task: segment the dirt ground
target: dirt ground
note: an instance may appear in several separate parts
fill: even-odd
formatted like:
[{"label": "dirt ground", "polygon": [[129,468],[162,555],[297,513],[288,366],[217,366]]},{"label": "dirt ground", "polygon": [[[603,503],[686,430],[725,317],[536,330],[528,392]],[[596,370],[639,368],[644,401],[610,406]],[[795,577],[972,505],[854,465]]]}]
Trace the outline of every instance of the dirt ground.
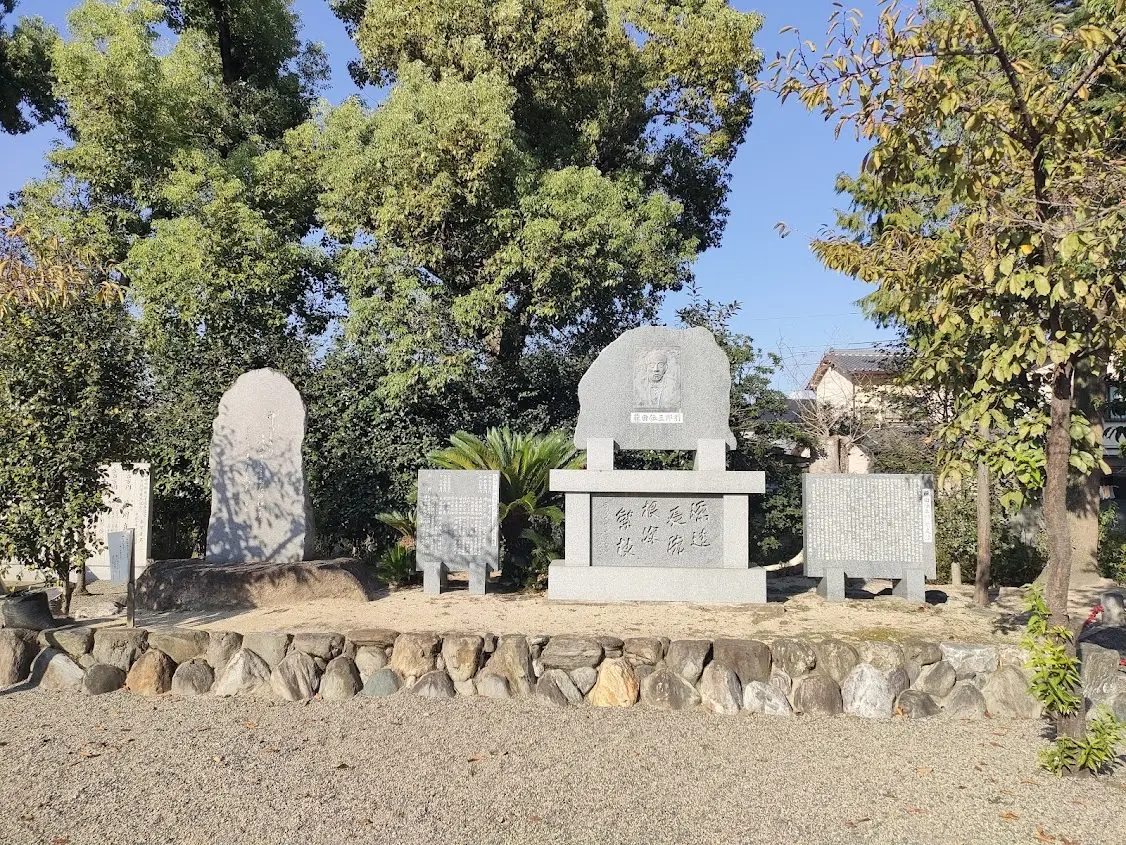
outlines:
[{"label": "dirt ground", "polygon": [[[890,581],[851,582],[847,601],[828,603],[815,594],[813,581],[800,576],[771,576],[768,581],[770,601],[765,605],[706,606],[683,603],[604,603],[555,601],[536,594],[497,592],[471,597],[458,582],[440,596],[425,596],[418,587],[388,592],[365,604],[326,600],[252,609],[205,612],[138,612],[136,625],[149,628],[181,625],[245,632],[273,630],[342,631],[366,627],[382,627],[402,631],[472,631],[502,633],[690,637],[749,637],[770,639],[783,636],[808,635],[876,639],[1016,643],[1024,623],[1020,588],[1001,588],[990,607],[982,609],[972,603],[972,587],[929,586],[926,604],[914,604],[890,595]],[[74,600],[75,616],[93,615],[96,624],[120,624],[120,620],[97,615],[107,604],[105,594]],[[1111,581],[1072,591],[1072,612],[1085,615]]]}]

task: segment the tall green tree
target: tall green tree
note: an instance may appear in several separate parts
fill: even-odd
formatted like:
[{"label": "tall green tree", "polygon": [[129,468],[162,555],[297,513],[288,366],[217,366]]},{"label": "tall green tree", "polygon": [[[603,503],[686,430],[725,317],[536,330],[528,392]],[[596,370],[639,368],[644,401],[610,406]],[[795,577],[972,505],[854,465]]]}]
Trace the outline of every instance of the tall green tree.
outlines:
[{"label": "tall green tree", "polygon": [[[207,447],[211,420],[221,394],[244,370],[269,364],[300,380],[309,370],[312,343],[327,324],[332,288],[325,252],[307,237],[315,230],[318,183],[306,150],[286,136],[307,119],[326,70],[320,47],[300,43],[297,19],[286,0],[218,0],[208,3],[107,0],[86,0],[69,15],[70,39],[54,45],[55,93],[66,106],[66,126],[72,142],[50,153],[47,176],[23,189],[12,215],[24,226],[89,250],[114,267],[138,314],[154,390],[149,414],[157,555],[186,554],[198,550],[208,511]],[[165,24],[175,33],[170,50],[161,44]]]},{"label": "tall green tree", "polygon": [[17,0],[0,0],[0,130],[10,134],[19,134],[29,131],[36,124],[57,118],[60,114],[60,105],[52,92],[51,50],[58,34],[39,17],[21,18],[9,29],[4,19],[12,14],[16,7]]},{"label": "tall green tree", "polygon": [[[1115,150],[1126,103],[1092,104],[1095,87],[1121,84],[1126,70],[1120,61],[1126,26],[1122,3],[1097,0],[1083,3],[1084,21],[1046,1],[962,0],[937,13],[924,5],[885,4],[871,33],[843,8],[834,14],[829,44],[819,56],[802,47],[778,63],[778,88],[843,126],[850,124],[873,145],[864,166],[866,176],[897,208],[920,172],[935,172],[945,185],[948,213],[940,220],[889,225],[870,238],[827,237],[815,247],[825,263],[878,286],[867,301],[871,312],[903,324],[917,357],[912,376],[928,384],[954,371],[969,376],[970,389],[955,397],[956,416],[943,429],[944,458],[955,472],[985,452],[996,471],[1042,491],[1050,547],[1044,590],[1054,623],[1067,624],[1071,553],[1067,501],[1069,472],[1088,473],[1100,458],[1089,423],[1075,403],[1075,376],[1081,365],[1101,369],[1126,347],[1126,301],[1120,273],[1126,218],[1120,199],[1126,184],[1126,168]],[[1056,720],[1062,735],[1078,736],[1083,726],[1082,706]]]},{"label": "tall green tree", "polygon": [[95,538],[90,536],[91,520],[105,508],[107,485],[100,468],[108,462],[136,460],[140,439],[142,374],[140,358],[128,314],[121,303],[104,303],[85,295],[64,305],[28,306],[15,309],[0,318],[0,500],[6,504],[0,515],[0,558],[46,572],[65,586],[64,614],[69,608],[71,572],[82,567],[94,548]]},{"label": "tall green tree", "polygon": [[726,215],[728,168],[751,122],[753,81],[762,61],[751,40],[762,20],[715,0],[622,2],[541,0],[516,7],[490,0],[455,3],[373,1],[335,5],[352,30],[362,57],[361,76],[390,88],[385,101],[373,111],[354,100],[329,113],[308,142],[321,153],[322,211],[328,231],[347,246],[340,266],[352,309],[348,331],[382,349],[388,364],[382,387],[392,396],[437,389],[490,368],[516,373],[521,356],[543,344],[555,344],[578,356],[603,346],[623,329],[654,316],[664,292],[676,290],[690,277],[689,263],[699,251],[718,242]]}]

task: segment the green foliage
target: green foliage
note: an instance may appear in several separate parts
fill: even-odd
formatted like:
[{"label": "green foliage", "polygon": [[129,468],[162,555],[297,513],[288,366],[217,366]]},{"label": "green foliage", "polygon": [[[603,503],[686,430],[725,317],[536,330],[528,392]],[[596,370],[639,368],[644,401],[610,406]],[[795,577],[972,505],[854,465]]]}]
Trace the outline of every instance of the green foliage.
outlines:
[{"label": "green foliage", "polygon": [[375,570],[378,577],[387,584],[395,586],[405,586],[414,582],[417,578],[416,563],[416,553],[414,549],[400,544],[391,545],[379,558]]},{"label": "green foliage", "polygon": [[397,533],[400,538],[398,544],[408,548],[414,545],[417,528],[416,512],[393,511],[377,515],[377,519]]},{"label": "green foliage", "polygon": [[90,519],[106,508],[102,499],[106,489],[100,466],[113,461],[130,462],[137,454],[140,397],[134,392],[142,382],[139,359],[125,308],[119,304],[107,305],[81,297],[65,306],[18,309],[0,320],[0,500],[6,503],[0,518],[0,557],[43,571],[65,583],[71,571],[83,565],[98,539],[89,536]]},{"label": "green foliage", "polygon": [[1100,572],[1104,577],[1109,578],[1120,584],[1126,584],[1126,525],[1118,508],[1112,505],[1104,508],[1100,514],[1099,529],[1098,561]]},{"label": "green foliage", "polygon": [[1040,752],[1040,766],[1057,775],[1085,770],[1093,774],[1105,773],[1117,764],[1117,748],[1126,738],[1126,724],[1117,720],[1115,715],[1104,708],[1087,725],[1086,733],[1082,738],[1060,737],[1051,745]]},{"label": "green foliage", "polygon": [[550,345],[578,358],[604,346],[624,329],[656,316],[663,293],[679,288],[690,276],[689,264],[700,249],[718,243],[724,225],[729,166],[751,120],[753,81],[762,61],[751,40],[762,20],[714,0],[685,4],[659,0],[636,3],[542,0],[514,7],[488,0],[446,4],[423,0],[333,4],[352,30],[362,57],[362,76],[391,87],[386,100],[372,111],[354,100],[329,113],[309,143],[321,155],[322,213],[329,233],[344,244],[340,274],[350,294],[350,336],[382,346],[388,358],[381,389],[396,400],[478,377],[483,369],[515,364],[530,350]]},{"label": "green foliage", "polygon": [[18,0],[0,0],[0,129],[9,134],[18,134],[30,131],[35,124],[57,118],[61,113],[61,106],[52,93],[51,51],[58,34],[39,17],[21,19],[9,30],[4,23],[4,16],[12,14]]},{"label": "green foliage", "polygon": [[1104,372],[1111,358],[1126,349],[1126,300],[1121,296],[1119,271],[1126,234],[1126,210],[1121,203],[1126,166],[1119,152],[1126,97],[1090,97],[1096,91],[1123,91],[1126,81],[1121,47],[1126,39],[1126,10],[1121,3],[1084,3],[1082,16],[1051,1],[975,0],[971,3],[889,2],[881,4],[875,28],[869,29],[841,5],[833,13],[824,51],[808,42],[775,62],[775,88],[872,144],[858,177],[841,184],[854,198],[854,214],[840,218],[841,229],[815,241],[814,250],[825,265],[877,286],[865,301],[870,316],[903,329],[914,356],[906,378],[934,392],[946,390],[954,402],[939,431],[940,462],[948,477],[969,477],[982,458],[1005,488],[1006,506],[1019,506],[1024,491],[1042,489],[1049,539],[1048,600],[1055,611],[1066,616],[1070,557],[1066,497],[1070,474],[1088,475],[1102,458],[1089,420],[1074,400],[1076,371]]},{"label": "green foliage", "polygon": [[1051,624],[1051,616],[1040,585],[1034,584],[1027,589],[1024,599],[1025,609],[1031,614],[1020,644],[1031,654],[1027,666],[1034,670],[1029,689],[1051,715],[1074,715],[1081,705],[1079,661],[1068,646],[1073,640],[1073,634],[1068,628]]},{"label": "green foliage", "polygon": [[500,474],[500,505],[498,517],[504,550],[502,569],[504,576],[513,582],[528,585],[537,581],[542,574],[533,564],[536,536],[543,537],[543,528],[562,523],[561,496],[549,490],[549,474],[552,469],[576,469],[584,465],[585,457],[576,450],[567,434],[559,431],[544,435],[517,434],[506,428],[490,428],[483,440],[463,430],[451,436],[449,447],[431,452],[427,457],[434,466],[456,470],[498,470]]},{"label": "green foliage", "polygon": [[[936,566],[938,581],[947,583],[954,565],[960,565],[964,583],[973,583],[976,574],[977,536],[976,489],[968,484],[959,488],[940,491],[936,498],[935,516],[936,524]],[[990,586],[1022,586],[1031,582],[1039,576],[1046,562],[1046,554],[1042,542],[1026,543],[1013,523],[1013,517],[1001,507],[999,498],[995,496],[991,504],[991,549]]]}]

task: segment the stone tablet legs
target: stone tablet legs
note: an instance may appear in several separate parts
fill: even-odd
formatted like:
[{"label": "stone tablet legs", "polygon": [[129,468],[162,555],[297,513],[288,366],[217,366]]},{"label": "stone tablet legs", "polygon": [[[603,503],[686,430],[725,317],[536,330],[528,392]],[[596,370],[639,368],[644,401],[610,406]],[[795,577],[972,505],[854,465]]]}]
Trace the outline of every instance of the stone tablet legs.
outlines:
[{"label": "stone tablet legs", "polygon": [[893,595],[904,598],[910,601],[921,603],[925,601],[925,578],[922,570],[906,570],[902,579],[893,579]]},{"label": "stone tablet legs", "polygon": [[487,573],[485,567],[478,567],[474,566],[469,569],[469,593],[472,595],[484,595],[486,591]]},{"label": "stone tablet legs", "polygon": [[424,594],[429,595],[439,595],[447,584],[447,572],[444,565],[439,564],[436,566],[428,567],[424,572],[424,582],[423,586]]},{"label": "stone tablet legs", "polygon": [[843,569],[826,569],[817,586],[817,593],[828,601],[843,601],[845,597],[845,575]]}]

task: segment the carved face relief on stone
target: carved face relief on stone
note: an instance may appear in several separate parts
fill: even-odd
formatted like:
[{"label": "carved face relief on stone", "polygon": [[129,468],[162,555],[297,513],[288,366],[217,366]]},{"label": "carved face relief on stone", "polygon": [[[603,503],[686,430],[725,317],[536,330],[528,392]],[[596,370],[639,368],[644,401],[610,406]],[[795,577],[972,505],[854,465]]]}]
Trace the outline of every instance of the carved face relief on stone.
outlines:
[{"label": "carved face relief on stone", "polygon": [[681,404],[681,393],[679,371],[679,349],[674,347],[639,350],[635,366],[634,391],[636,408],[657,411],[679,411]]}]

